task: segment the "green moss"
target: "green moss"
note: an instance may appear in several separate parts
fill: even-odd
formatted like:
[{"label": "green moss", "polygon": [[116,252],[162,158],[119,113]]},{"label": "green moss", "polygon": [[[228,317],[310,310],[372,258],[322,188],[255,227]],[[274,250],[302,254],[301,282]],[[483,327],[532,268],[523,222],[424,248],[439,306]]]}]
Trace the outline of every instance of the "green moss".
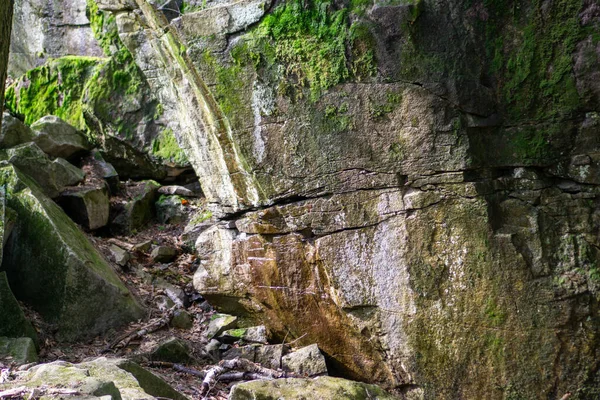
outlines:
[{"label": "green moss", "polygon": [[212,218],[213,214],[211,211],[205,210],[203,211],[198,213],[191,219],[190,224],[199,224],[208,220]]},{"label": "green moss", "polygon": [[43,66],[28,71],[26,75],[13,84],[7,92],[6,101],[9,109],[25,116],[25,123],[30,124],[47,115],[56,115],[79,129],[85,129],[85,123],[81,99],[85,91],[86,82],[97,70],[104,60],[98,58],[69,56],[55,60],[51,60]]},{"label": "green moss", "polygon": [[206,0],[203,0],[202,4],[198,5],[192,5],[186,1],[184,0],[181,5],[180,8],[180,13],[183,14],[197,12],[202,10],[206,8],[207,4]]},{"label": "green moss", "polygon": [[[517,7],[517,2],[494,0],[485,0],[485,4],[490,15],[489,22],[486,27],[487,47],[487,56],[491,59],[490,72],[498,76],[500,80],[500,93],[509,115],[513,120],[538,119],[569,116],[579,108],[580,104],[572,69],[572,54],[578,41],[583,38],[584,30],[579,24],[578,15],[582,7],[582,1],[563,0],[551,2],[548,6],[540,0],[533,1],[531,7],[521,6]],[[511,22],[517,27],[517,35],[513,29],[504,31],[502,27]],[[524,13],[521,8],[529,10]]]},{"label": "green moss", "polygon": [[493,298],[489,298],[485,306],[484,313],[487,319],[493,327],[497,327],[502,325],[506,322],[507,316],[505,312],[499,308],[499,307]]},{"label": "green moss", "polygon": [[164,160],[174,163],[178,165],[182,165],[187,163],[187,159],[183,150],[180,148],[172,130],[168,128],[162,131],[157,138],[152,141],[152,154]]},{"label": "green moss", "polygon": [[398,93],[392,92],[388,92],[386,95],[386,100],[384,103],[376,102],[371,102],[370,107],[370,117],[376,120],[380,120],[384,118],[388,114],[392,112],[401,104],[402,100],[402,95]]}]

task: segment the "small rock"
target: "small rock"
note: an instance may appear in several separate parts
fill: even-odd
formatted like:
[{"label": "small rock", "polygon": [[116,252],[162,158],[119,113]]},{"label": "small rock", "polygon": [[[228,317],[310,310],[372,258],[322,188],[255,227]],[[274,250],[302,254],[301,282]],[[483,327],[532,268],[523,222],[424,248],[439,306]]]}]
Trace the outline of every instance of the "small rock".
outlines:
[{"label": "small rock", "polygon": [[8,361],[13,362],[19,365],[26,364],[38,361],[35,345],[32,339],[28,337],[18,338],[14,338],[0,337],[0,360],[4,359]]},{"label": "small rock", "polygon": [[154,285],[158,288],[162,289],[166,292],[170,299],[176,302],[179,301],[179,307],[189,307],[188,300],[186,293],[179,287],[168,282],[162,278],[158,277],[154,281]]},{"label": "small rock", "polygon": [[193,319],[189,312],[182,310],[176,310],[173,317],[171,321],[171,326],[175,328],[182,329],[189,329],[193,327]]},{"label": "small rock", "polygon": [[56,181],[58,187],[64,187],[73,186],[84,180],[85,176],[85,172],[82,170],[76,167],[63,158],[57,158],[52,162],[52,167],[55,173]]},{"label": "small rock", "polygon": [[154,262],[163,263],[167,263],[173,261],[177,255],[177,251],[174,248],[166,246],[158,246],[153,249],[151,254],[151,258],[152,258]]},{"label": "small rock", "polygon": [[281,362],[282,358],[287,346],[280,344],[275,345],[256,346],[256,350],[255,358],[254,362],[258,363],[265,367],[277,370],[281,368]]},{"label": "small rock", "polygon": [[225,331],[229,329],[233,329],[237,327],[237,317],[229,315],[223,314],[215,314],[212,318],[205,333],[207,338],[212,338],[219,335]]},{"label": "small rock", "polygon": [[137,252],[141,252],[146,253],[150,250],[152,244],[152,240],[148,240],[135,245],[134,244],[133,251]]},{"label": "small rock", "polygon": [[170,185],[172,186],[165,186],[161,187],[158,191],[158,193],[168,195],[177,195],[187,197],[199,197],[195,192],[182,186]]},{"label": "small rock", "polygon": [[113,244],[109,248],[116,264],[122,267],[126,266],[127,264],[131,258],[130,254],[125,250]]},{"label": "small rock", "polygon": [[169,297],[162,295],[156,295],[154,299],[155,302],[160,311],[164,312],[172,308],[175,304]]},{"label": "small rock", "polygon": [[268,343],[267,331],[265,326],[258,326],[254,327],[229,330],[225,331],[222,335],[219,336],[219,340],[226,343],[232,343],[236,341],[241,340],[248,342],[265,344]]},{"label": "small rock", "polygon": [[30,125],[35,134],[34,142],[47,154],[53,157],[57,157],[68,158],[90,149],[90,147],[84,135],[72,126],[55,116],[47,116]]},{"label": "small rock", "polygon": [[150,354],[150,359],[157,361],[163,361],[177,363],[186,363],[191,359],[189,346],[185,342],[177,338],[173,337],[159,344],[157,348]]},{"label": "small rock", "polygon": [[316,344],[313,344],[302,348],[282,357],[282,366],[284,370],[311,377],[321,375],[325,375],[328,373],[325,359],[323,355]]},{"label": "small rock", "polygon": [[152,219],[155,213],[154,206],[157,194],[157,190],[160,186],[157,182],[150,180],[136,184],[135,191],[138,192],[134,199],[128,202],[125,207],[113,220],[111,224],[111,231],[118,234],[129,234],[134,230],[143,226]]},{"label": "small rock", "polygon": [[228,344],[222,344],[219,346],[219,350],[222,352],[225,352],[230,349],[231,349],[232,346]]},{"label": "small rock", "polygon": [[98,187],[83,186],[79,187],[73,187],[68,189],[61,194],[57,202],[71,219],[88,230],[94,230],[107,225],[109,218],[110,205],[108,189],[104,186]]},{"label": "small rock", "polygon": [[221,345],[219,341],[215,339],[211,339],[204,349],[208,355],[217,360],[220,359],[220,353],[219,349]]},{"label": "small rock", "polygon": [[158,222],[168,224],[178,224],[186,220],[188,213],[188,208],[184,204],[185,200],[178,196],[168,196],[162,195],[155,204]]},{"label": "small rock", "polygon": [[28,127],[20,120],[5,112],[2,117],[2,125],[0,135],[0,148],[8,148],[32,141],[35,136],[32,130]]},{"label": "small rock", "polygon": [[241,358],[249,360],[255,363],[256,353],[256,349],[259,345],[252,345],[248,346],[236,347],[231,348],[224,353],[222,359],[229,360],[237,358]]}]

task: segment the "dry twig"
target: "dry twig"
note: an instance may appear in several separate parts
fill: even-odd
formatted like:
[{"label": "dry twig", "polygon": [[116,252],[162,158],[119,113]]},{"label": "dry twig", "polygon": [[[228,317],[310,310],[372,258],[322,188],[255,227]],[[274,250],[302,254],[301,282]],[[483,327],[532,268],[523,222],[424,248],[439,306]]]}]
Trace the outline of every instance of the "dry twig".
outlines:
[{"label": "dry twig", "polygon": [[141,338],[148,334],[156,331],[169,324],[173,316],[175,310],[179,308],[177,305],[175,305],[167,311],[164,315],[159,318],[156,318],[152,320],[141,329],[121,336],[114,340],[105,351],[109,351],[112,349],[116,349],[125,347],[133,340]]}]

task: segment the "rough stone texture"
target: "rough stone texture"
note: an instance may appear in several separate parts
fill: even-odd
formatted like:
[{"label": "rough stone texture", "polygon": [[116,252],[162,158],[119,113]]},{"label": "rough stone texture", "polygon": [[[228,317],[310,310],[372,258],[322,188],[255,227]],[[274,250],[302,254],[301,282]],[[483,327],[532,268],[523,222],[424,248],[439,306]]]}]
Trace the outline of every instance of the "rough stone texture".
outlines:
[{"label": "rough stone texture", "polygon": [[189,211],[183,203],[182,205],[182,198],[178,196],[169,196],[161,195],[160,199],[155,203],[157,218],[160,223],[174,224],[178,224],[186,220]]},{"label": "rough stone texture", "polygon": [[131,257],[130,253],[120,247],[115,245],[110,245],[109,249],[112,255],[114,262],[118,265],[122,267],[126,266],[129,261]]},{"label": "rough stone texture", "polygon": [[19,216],[5,249],[2,267],[6,272],[12,289],[18,299],[32,306],[49,322],[57,325],[59,339],[73,340],[97,335],[112,327],[116,327],[138,318],[142,315],[142,309],[111,268],[78,228],[56,204],[42,193],[41,189],[31,180],[11,166],[0,168],[0,182],[6,186],[7,205],[14,209]]},{"label": "rough stone texture", "polygon": [[58,159],[51,161],[47,155],[33,142],[29,142],[9,149],[4,152],[0,153],[0,157],[14,165],[20,170],[35,180],[42,188],[45,194],[54,199],[68,186],[76,184],[84,178],[83,172],[64,160]]},{"label": "rough stone texture", "polygon": [[219,335],[225,331],[237,327],[237,317],[229,315],[215,314],[211,320],[205,332],[206,337],[209,339]]},{"label": "rough stone texture", "polygon": [[94,230],[106,226],[109,220],[109,207],[110,209],[108,188],[104,184],[100,187],[90,186],[80,186],[68,189],[61,193],[60,197],[57,202],[71,219],[88,230]]},{"label": "rough stone texture", "polygon": [[5,272],[1,270],[0,275],[0,336],[14,337],[18,338],[24,336],[31,338],[37,342],[37,335],[31,323],[26,319],[22,310],[14,296],[10,288]]},{"label": "rough stone texture", "polygon": [[259,343],[266,344],[268,341],[268,334],[267,330],[265,326],[262,325],[253,327],[228,330],[224,332],[219,336],[219,340],[226,342],[233,342],[241,340],[252,343]]},{"label": "rough stone texture", "polygon": [[200,265],[193,282],[198,291],[221,310],[266,324],[277,338],[302,338],[298,344],[318,343],[335,372],[421,394],[426,399],[487,398],[560,398],[570,391],[578,399],[600,396],[598,294],[600,289],[599,248],[600,155],[596,40],[600,27],[597,2],[585,0],[544,2],[482,1],[348,2],[280,2],[247,31],[206,37],[201,30],[229,27],[226,2],[181,19],[203,19],[208,23],[194,27],[166,19],[143,0],[136,0],[138,10],[117,15],[120,34],[166,109],[179,113],[177,134],[199,176],[207,199],[217,216],[228,215],[230,221],[203,231],[196,242]]},{"label": "rough stone texture", "polygon": [[156,361],[162,361],[176,363],[188,363],[191,359],[189,346],[183,341],[177,338],[173,337],[158,344],[155,350],[152,351],[149,358]]},{"label": "rough stone texture", "polygon": [[120,234],[129,234],[133,231],[143,226],[150,221],[155,214],[155,209],[154,205],[157,197],[157,190],[160,186],[156,181],[146,181],[139,184],[142,185],[136,189],[140,192],[135,197],[127,203],[122,211],[115,217],[111,223],[111,230]]},{"label": "rough stone texture", "polygon": [[176,391],[161,379],[134,363],[124,359],[109,359],[102,357],[91,361],[74,364],[62,361],[56,361],[51,363],[38,365],[29,369],[26,373],[20,375],[17,380],[9,383],[0,383],[0,390],[18,385],[28,387],[38,387],[44,384],[46,387],[75,388],[84,396],[103,396],[110,395],[113,399],[134,400],[153,400],[157,397],[178,400],[186,400],[187,398]]},{"label": "rough stone texture", "polygon": [[312,345],[304,347],[282,357],[282,366],[284,370],[291,371],[303,376],[309,376],[309,377],[321,375],[327,375],[328,372],[324,357],[317,344],[312,344]]},{"label": "rough stone texture", "polygon": [[0,359],[10,364],[13,363],[20,365],[26,364],[39,361],[38,360],[35,343],[31,338],[16,338],[0,337]]},{"label": "rough stone texture", "polygon": [[6,112],[2,115],[2,126],[0,136],[0,148],[7,148],[16,146],[28,142],[32,141],[35,135],[23,122]]},{"label": "rough stone texture", "polygon": [[191,329],[193,326],[193,319],[192,315],[188,312],[184,310],[176,310],[171,320],[170,325],[175,328],[182,329]]},{"label": "rough stone texture", "polygon": [[9,75],[20,76],[28,70],[41,65],[49,58],[58,58],[66,55],[103,56],[102,50],[94,38],[89,19],[86,15],[86,0],[70,0],[66,1],[46,0],[15,0],[15,9],[10,49]]},{"label": "rough stone texture", "polygon": [[[316,399],[327,400],[361,400],[366,399],[389,400],[398,399],[377,386],[331,377],[321,377],[314,379],[300,379],[294,378],[266,381],[260,380],[236,384],[231,391],[228,400],[251,400],[255,399],[268,400],[277,400],[281,399],[290,400]],[[415,399],[418,397],[406,397],[406,399]]]},{"label": "rough stone texture", "polygon": [[90,149],[89,145],[84,135],[66,122],[55,116],[45,116],[30,126],[36,136],[33,140],[45,153],[52,157],[57,157],[68,158]]},{"label": "rough stone texture", "polygon": [[158,246],[153,249],[151,253],[151,257],[155,262],[162,263],[166,263],[170,262],[174,260],[177,254],[176,249],[168,246]]}]

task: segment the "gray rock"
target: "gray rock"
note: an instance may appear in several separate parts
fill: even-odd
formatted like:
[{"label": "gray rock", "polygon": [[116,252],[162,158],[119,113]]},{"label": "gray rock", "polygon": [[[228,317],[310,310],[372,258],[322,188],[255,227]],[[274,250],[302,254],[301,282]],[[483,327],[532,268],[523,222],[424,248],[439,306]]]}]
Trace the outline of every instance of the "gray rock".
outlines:
[{"label": "gray rock", "polygon": [[219,349],[222,343],[215,339],[211,339],[204,349],[207,354],[211,357],[216,360],[220,360],[220,351]]},{"label": "gray rock", "polygon": [[246,342],[266,344],[268,341],[268,334],[267,330],[265,326],[262,325],[253,327],[236,329],[231,330],[227,330],[220,335],[219,338],[222,342],[231,343],[237,341],[242,340]]},{"label": "gray rock", "polygon": [[37,342],[37,335],[35,330],[31,324],[26,318],[20,306],[14,296],[11,290],[7,279],[6,272],[2,271],[0,273],[0,336],[17,337],[27,336]]},{"label": "gray rock", "polygon": [[103,357],[77,364],[60,361],[34,366],[18,376],[16,380],[6,383],[0,383],[0,390],[18,386],[31,388],[43,386],[51,388],[77,388],[81,398],[95,398],[103,396],[109,396],[114,400],[118,399],[131,400],[135,399],[146,400],[153,400],[157,397],[179,400],[187,400],[187,398],[175,390],[160,378],[136,364],[124,359],[108,359]]},{"label": "gray rock", "polygon": [[193,326],[193,318],[190,313],[184,310],[176,310],[170,323],[172,327],[180,329],[191,329]]},{"label": "gray rock", "polygon": [[147,253],[150,249],[152,245],[152,240],[147,240],[145,241],[134,245],[133,250],[134,251],[138,252]]},{"label": "gray rock", "polygon": [[192,357],[190,355],[190,349],[186,342],[174,337],[172,337],[158,344],[157,348],[150,353],[150,359],[157,361],[161,361],[177,363],[186,363],[190,361]]},{"label": "gray rock", "polygon": [[219,335],[228,329],[232,329],[237,327],[237,317],[229,315],[220,314],[213,315],[205,332],[206,337],[209,339]]},{"label": "gray rock", "polygon": [[178,196],[171,196],[161,195],[155,206],[156,208],[157,218],[159,222],[169,224],[178,224],[186,220],[189,212],[187,207],[183,204],[182,198]]},{"label": "gray rock", "polygon": [[328,372],[324,356],[319,349],[317,344],[314,344],[304,347],[282,357],[282,366],[284,370],[294,372],[300,375],[312,377],[312,376],[327,375]]},{"label": "gray rock", "polygon": [[172,308],[175,304],[168,296],[162,295],[157,295],[159,296],[155,296],[154,301],[160,311],[164,312]]},{"label": "gray rock", "polygon": [[177,255],[177,250],[171,247],[167,246],[156,246],[151,253],[151,257],[155,262],[162,263],[167,263],[173,261]]},{"label": "gray rock", "polygon": [[192,217],[192,219],[184,229],[184,231],[181,236],[182,241],[188,248],[193,249],[195,248],[195,244],[200,234],[214,224],[213,222],[199,222],[201,223],[194,222]]},{"label": "gray rock", "polygon": [[15,296],[30,305],[49,322],[57,324],[57,337],[62,340],[74,340],[86,337],[91,337],[136,319],[143,315],[142,309],[116,274],[85,236],[57,204],[44,195],[35,182],[9,165],[0,169],[0,184],[6,186],[7,205],[16,211],[18,217],[10,238],[5,247],[3,266]]},{"label": "gray rock", "polygon": [[38,361],[38,358],[34,341],[30,337],[18,338],[0,337],[0,360],[10,363],[15,363],[18,365],[26,364]]},{"label": "gray rock", "polygon": [[237,358],[241,358],[246,359],[250,361],[255,362],[257,345],[251,345],[249,346],[233,347],[229,349],[223,353],[223,359],[229,360]]},{"label": "gray rock", "polygon": [[106,226],[109,220],[109,212],[110,206],[109,199],[108,188],[104,186],[99,187],[87,186],[71,187],[62,192],[57,202],[70,217],[74,221],[88,230],[94,230]]},{"label": "gray rock", "polygon": [[47,154],[53,157],[69,158],[90,149],[89,143],[83,134],[66,122],[55,116],[47,116],[30,125],[35,134],[34,142]]},{"label": "gray rock", "polygon": [[275,345],[256,346],[255,358],[254,362],[258,363],[265,367],[277,370],[282,368],[281,361],[285,351],[287,350],[287,346],[280,344]]},{"label": "gray rock", "polygon": [[111,229],[114,233],[121,234],[129,234],[134,230],[139,229],[151,220],[155,214],[154,204],[156,200],[157,190],[160,186],[156,181],[149,180],[136,184],[137,195],[125,205],[124,209],[119,213],[111,223]]},{"label": "gray rock", "polygon": [[2,123],[0,135],[0,148],[8,148],[32,141],[35,136],[32,130],[21,121],[6,112],[2,115]]},{"label": "gray rock", "polygon": [[195,192],[185,187],[181,186],[173,185],[169,185],[171,186],[162,186],[158,191],[159,194],[172,195],[176,195],[186,197],[199,197],[199,195]]},{"label": "gray rock", "polygon": [[56,166],[40,148],[34,142],[30,142],[8,149],[3,157],[5,159],[12,164],[16,166],[19,170],[28,175],[38,183],[43,190],[45,194],[52,198],[56,198],[65,186],[59,186],[56,178],[55,167]]},{"label": "gray rock", "polygon": [[187,296],[183,290],[179,286],[171,284],[171,283],[160,277],[158,277],[152,282],[157,288],[162,289],[166,292],[169,297],[174,301],[178,301],[180,307],[186,307],[188,302]]},{"label": "gray rock", "polygon": [[228,400],[251,400],[255,399],[268,400],[277,400],[281,399],[290,400],[318,399],[323,400],[354,400],[363,399],[394,400],[398,399],[391,395],[378,386],[331,377],[319,377],[315,379],[300,379],[294,378],[270,380],[260,380],[236,384],[231,390]]},{"label": "gray rock", "polygon": [[116,245],[112,244],[109,248],[115,263],[118,265],[122,267],[126,266],[129,261],[131,258],[131,256],[129,252]]},{"label": "gray rock", "polygon": [[84,180],[85,176],[86,176],[84,171],[76,167],[63,158],[56,158],[53,162],[52,166],[55,172],[56,180],[58,188],[63,187],[73,186]]}]

